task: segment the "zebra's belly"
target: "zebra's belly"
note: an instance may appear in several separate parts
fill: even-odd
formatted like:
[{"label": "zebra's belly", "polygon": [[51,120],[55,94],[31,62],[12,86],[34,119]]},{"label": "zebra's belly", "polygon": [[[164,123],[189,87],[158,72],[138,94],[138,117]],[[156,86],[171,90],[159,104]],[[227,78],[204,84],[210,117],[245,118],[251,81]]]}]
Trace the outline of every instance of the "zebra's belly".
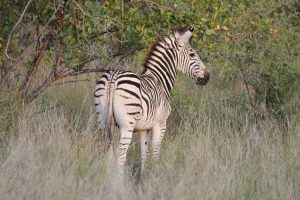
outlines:
[{"label": "zebra's belly", "polygon": [[136,127],[135,125],[134,131],[142,131],[152,129],[154,122],[153,124],[153,120],[146,120],[142,118],[143,119],[141,119],[136,122]]},{"label": "zebra's belly", "polygon": [[150,116],[146,114],[144,114],[140,120],[136,121],[136,125],[134,129],[134,131],[142,131],[152,129],[156,124],[160,124],[161,122],[165,122],[167,119],[169,115],[170,111],[170,109],[163,111],[162,109],[158,109],[157,112],[152,112],[156,114]]}]

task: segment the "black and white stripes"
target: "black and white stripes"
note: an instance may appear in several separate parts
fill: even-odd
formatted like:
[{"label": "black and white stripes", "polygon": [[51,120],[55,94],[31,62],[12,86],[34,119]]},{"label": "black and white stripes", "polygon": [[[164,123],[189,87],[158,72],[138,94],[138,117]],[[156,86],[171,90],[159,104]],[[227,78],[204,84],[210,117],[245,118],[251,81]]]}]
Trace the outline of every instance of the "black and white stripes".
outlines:
[{"label": "black and white stripes", "polygon": [[107,137],[111,140],[112,136],[112,125],[114,121],[119,125],[120,131],[120,139],[118,149],[117,160],[120,173],[123,174],[127,151],[132,138],[132,133],[137,131],[140,135],[141,151],[141,166],[144,170],[145,162],[149,151],[148,144],[148,132],[152,129],[152,153],[155,158],[159,158],[160,145],[166,129],[166,122],[171,110],[170,105],[170,93],[175,83],[177,71],[187,74],[199,84],[203,85],[207,83],[209,79],[209,74],[195,50],[192,49],[189,43],[193,30],[192,28],[183,28],[172,32],[169,36],[159,38],[153,45],[148,55],[144,65],[145,69],[141,75],[130,71],[116,70],[105,73],[99,80],[94,94],[96,110],[97,110],[100,128],[106,130]]}]

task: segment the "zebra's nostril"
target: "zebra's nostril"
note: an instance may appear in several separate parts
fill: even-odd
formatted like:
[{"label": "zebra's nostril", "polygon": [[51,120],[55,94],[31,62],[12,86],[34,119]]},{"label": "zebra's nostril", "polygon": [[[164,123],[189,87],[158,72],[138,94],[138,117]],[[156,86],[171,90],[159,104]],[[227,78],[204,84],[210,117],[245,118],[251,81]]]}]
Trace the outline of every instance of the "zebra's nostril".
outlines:
[{"label": "zebra's nostril", "polygon": [[198,77],[196,81],[198,83],[196,84],[203,85],[207,84],[207,82],[208,82],[210,78],[210,74],[209,73],[205,73],[203,78]]},{"label": "zebra's nostril", "polygon": [[205,80],[208,81],[210,80],[210,74],[208,72],[205,77]]}]

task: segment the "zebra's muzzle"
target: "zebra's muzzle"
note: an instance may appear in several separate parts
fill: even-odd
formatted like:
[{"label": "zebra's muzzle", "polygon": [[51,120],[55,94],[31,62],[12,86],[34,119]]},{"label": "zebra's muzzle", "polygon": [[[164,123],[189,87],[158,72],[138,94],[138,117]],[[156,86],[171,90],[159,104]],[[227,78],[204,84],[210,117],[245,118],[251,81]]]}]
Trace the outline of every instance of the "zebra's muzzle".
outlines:
[{"label": "zebra's muzzle", "polygon": [[199,85],[206,85],[208,82],[210,78],[210,75],[208,71],[206,70],[205,69],[204,76],[203,78],[198,77],[200,78],[197,78],[196,84],[197,83]]}]

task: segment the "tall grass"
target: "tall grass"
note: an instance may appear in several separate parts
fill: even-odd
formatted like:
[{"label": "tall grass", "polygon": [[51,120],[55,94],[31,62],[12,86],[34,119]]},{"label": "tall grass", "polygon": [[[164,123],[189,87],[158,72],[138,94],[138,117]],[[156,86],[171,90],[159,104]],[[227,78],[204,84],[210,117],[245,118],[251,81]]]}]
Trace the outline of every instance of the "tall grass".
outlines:
[{"label": "tall grass", "polygon": [[[15,135],[1,151],[2,159],[0,169],[0,199],[300,199],[300,135],[299,114],[289,117],[288,129],[283,129],[278,122],[272,118],[257,120],[247,111],[237,104],[241,99],[246,100],[239,92],[240,88],[236,85],[226,90],[218,88],[218,78],[213,79],[207,87],[199,88],[194,86],[192,82],[179,77],[176,88],[173,94],[172,107],[173,111],[170,117],[166,136],[163,141],[161,158],[157,162],[150,159],[144,173],[140,175],[139,170],[139,163],[138,134],[134,139],[130,148],[127,166],[127,174],[124,180],[119,179],[115,165],[108,154],[104,153],[102,142],[97,140],[97,131],[92,100],[92,89],[85,84],[65,85],[52,88],[47,93],[21,112],[17,119],[17,123],[9,130]],[[295,105],[299,105],[299,100],[295,99]],[[232,96],[239,98],[237,102]],[[236,95],[228,96],[229,92]]]}]

